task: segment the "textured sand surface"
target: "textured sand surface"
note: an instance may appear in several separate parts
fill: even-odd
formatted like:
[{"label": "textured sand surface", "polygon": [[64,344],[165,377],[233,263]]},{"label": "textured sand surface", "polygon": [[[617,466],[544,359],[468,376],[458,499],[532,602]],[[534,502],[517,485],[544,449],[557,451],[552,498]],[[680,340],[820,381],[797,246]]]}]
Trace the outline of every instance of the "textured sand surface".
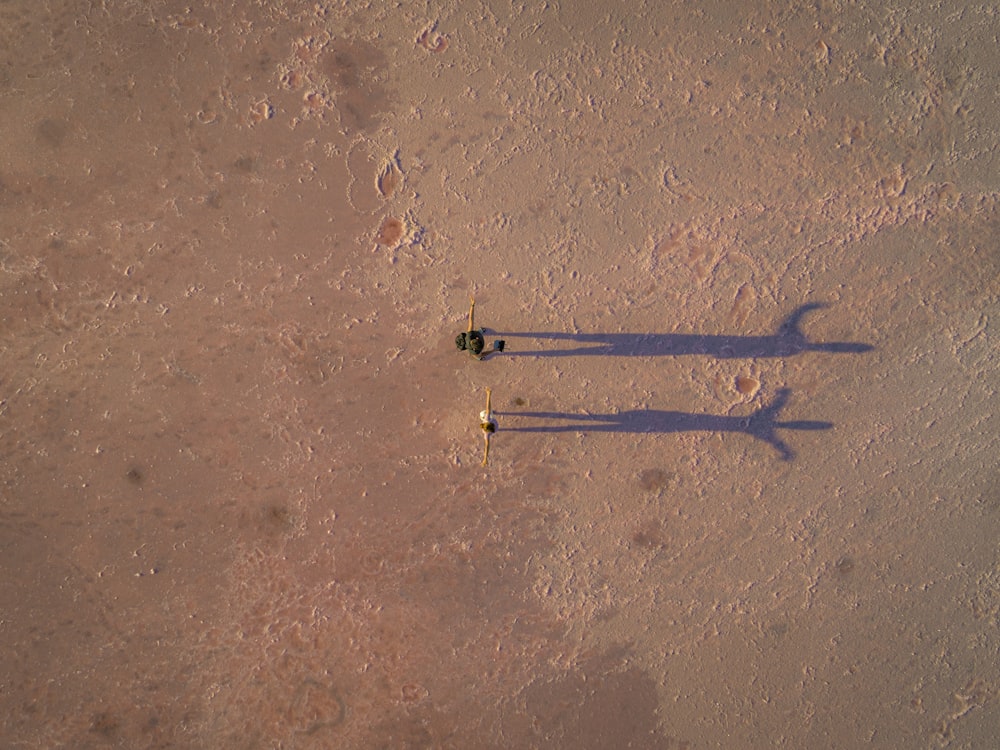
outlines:
[{"label": "textured sand surface", "polygon": [[[998,415],[1000,16],[994,3],[847,2],[352,2],[8,0],[0,5],[0,741],[4,747],[365,748],[846,748],[991,747],[1000,725],[1000,419]],[[453,348],[472,293],[488,339],[505,338],[508,351],[480,363]],[[477,416],[489,386],[499,425],[485,470]]]}]

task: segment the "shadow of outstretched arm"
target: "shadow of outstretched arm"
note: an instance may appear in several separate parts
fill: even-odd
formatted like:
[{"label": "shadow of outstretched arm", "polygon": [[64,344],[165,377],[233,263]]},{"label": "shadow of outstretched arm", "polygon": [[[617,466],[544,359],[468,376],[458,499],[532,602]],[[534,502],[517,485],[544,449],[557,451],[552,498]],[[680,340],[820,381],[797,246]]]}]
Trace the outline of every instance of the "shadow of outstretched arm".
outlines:
[{"label": "shadow of outstretched arm", "polygon": [[739,417],[658,410],[635,410],[609,414],[578,414],[563,412],[496,412],[507,418],[569,422],[565,424],[543,424],[503,427],[504,431],[545,433],[592,432],[643,433],[712,432],[739,432],[767,442],[776,450],[782,460],[789,461],[794,458],[794,453],[784,440],[777,435],[777,429],[804,430],[827,430],[833,427],[833,423],[820,421],[777,421],[777,417],[790,397],[791,389],[780,389],[773,402],[747,417]]},{"label": "shadow of outstretched arm", "polygon": [[737,358],[761,358],[789,356],[808,351],[835,353],[861,353],[873,350],[872,345],[850,342],[811,342],[801,330],[801,321],[807,313],[827,306],[822,303],[808,303],[800,306],[782,321],[774,335],[756,336],[642,333],[638,334],[620,333],[504,332],[504,338],[530,338],[542,341],[569,341],[576,345],[566,348],[517,351],[508,348],[507,356],[548,357],[579,356],[656,356],[707,355],[722,359]]},{"label": "shadow of outstretched arm", "polygon": [[784,388],[779,390],[774,401],[769,405],[760,409],[747,419],[745,432],[772,445],[780,453],[783,460],[791,460],[795,455],[788,446],[776,433],[776,429],[809,430],[827,430],[833,427],[833,423],[822,421],[777,421],[777,416],[787,403],[791,393],[790,389]]}]

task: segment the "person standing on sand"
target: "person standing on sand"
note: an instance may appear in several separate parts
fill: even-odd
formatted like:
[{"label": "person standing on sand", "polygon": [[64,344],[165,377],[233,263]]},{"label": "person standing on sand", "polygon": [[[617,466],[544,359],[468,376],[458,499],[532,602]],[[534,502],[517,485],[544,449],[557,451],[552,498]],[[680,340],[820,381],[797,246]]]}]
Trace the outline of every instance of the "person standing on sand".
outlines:
[{"label": "person standing on sand", "polygon": [[475,303],[474,298],[470,297],[470,305],[468,331],[458,334],[455,340],[456,348],[461,351],[467,350],[479,360],[485,359],[488,355],[499,352],[503,352],[505,345],[505,340],[496,340],[490,349],[484,351],[485,343],[485,329],[476,329],[474,325],[474,311]]},{"label": "person standing on sand", "polygon": [[490,438],[498,430],[498,424],[492,413],[491,406],[491,388],[486,388],[487,399],[486,404],[486,409],[480,412],[480,428],[483,430],[485,447],[482,466],[487,466],[490,443]]}]

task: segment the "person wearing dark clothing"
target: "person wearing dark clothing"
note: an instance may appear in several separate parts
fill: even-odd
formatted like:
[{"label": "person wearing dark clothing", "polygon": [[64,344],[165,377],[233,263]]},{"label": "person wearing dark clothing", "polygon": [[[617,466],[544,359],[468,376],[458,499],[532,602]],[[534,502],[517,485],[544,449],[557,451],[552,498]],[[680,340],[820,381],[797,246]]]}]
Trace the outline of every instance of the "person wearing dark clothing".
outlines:
[{"label": "person wearing dark clothing", "polygon": [[474,299],[470,297],[470,305],[468,330],[457,335],[455,341],[456,348],[460,351],[468,351],[477,359],[482,360],[491,354],[504,352],[505,340],[495,340],[489,350],[485,348],[485,330],[481,328],[476,329],[474,323],[474,313],[475,303]]}]

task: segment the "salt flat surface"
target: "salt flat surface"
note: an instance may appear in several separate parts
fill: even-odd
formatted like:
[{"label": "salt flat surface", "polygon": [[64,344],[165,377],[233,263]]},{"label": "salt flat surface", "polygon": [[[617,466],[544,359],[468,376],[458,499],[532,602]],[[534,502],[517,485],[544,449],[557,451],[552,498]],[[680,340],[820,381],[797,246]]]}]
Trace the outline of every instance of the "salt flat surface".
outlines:
[{"label": "salt flat surface", "polygon": [[[985,3],[721,3],[317,3],[22,0],[0,5],[0,700],[4,747],[397,748],[989,747],[1000,724],[1000,588],[996,323],[1000,290],[997,8]],[[472,295],[488,341],[505,338],[506,353],[478,362],[453,347]],[[489,386],[499,425],[485,470],[477,418]]]}]

